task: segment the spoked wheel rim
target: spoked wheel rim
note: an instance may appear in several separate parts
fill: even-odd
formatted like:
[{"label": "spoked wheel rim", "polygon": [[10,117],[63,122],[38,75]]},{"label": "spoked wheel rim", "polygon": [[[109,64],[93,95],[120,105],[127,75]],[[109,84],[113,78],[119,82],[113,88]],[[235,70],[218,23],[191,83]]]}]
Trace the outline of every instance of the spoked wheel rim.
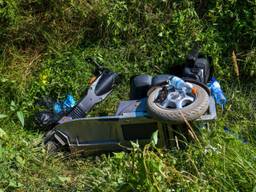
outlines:
[{"label": "spoked wheel rim", "polygon": [[158,106],[163,109],[183,109],[183,108],[188,106],[194,102],[197,96],[191,93],[186,93],[186,92],[182,90],[179,90],[172,88],[167,87],[165,88],[167,93],[164,94],[167,94],[165,98],[160,100],[158,99],[160,94],[163,89],[161,91],[161,89],[157,92],[156,93],[155,97],[155,101]]},{"label": "spoked wheel rim", "polygon": [[[196,120],[206,112],[209,106],[209,96],[207,92],[206,92],[204,88],[196,84],[192,83],[192,85],[195,89],[196,91],[193,95],[188,94],[184,95],[183,96],[179,98],[180,94],[176,95],[174,95],[178,93],[172,94],[172,96],[175,97],[171,99],[178,99],[174,102],[178,104],[171,104],[164,100],[168,97],[168,91],[166,94],[162,94],[162,90],[167,88],[161,87],[156,87],[149,93],[147,101],[147,109],[150,115],[155,118],[162,120],[165,120],[177,122],[184,122],[185,120],[190,121]],[[169,107],[168,109],[168,105],[173,105],[173,108]],[[193,97],[193,102],[191,102],[192,100],[189,96]],[[180,109],[175,106],[181,107]],[[181,105],[180,105],[178,101],[180,101]]]}]

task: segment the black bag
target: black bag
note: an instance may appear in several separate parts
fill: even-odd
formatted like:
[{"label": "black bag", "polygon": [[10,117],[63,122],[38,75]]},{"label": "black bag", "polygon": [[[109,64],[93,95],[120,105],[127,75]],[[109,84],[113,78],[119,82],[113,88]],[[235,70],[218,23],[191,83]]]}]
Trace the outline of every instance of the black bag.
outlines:
[{"label": "black bag", "polygon": [[212,69],[210,65],[212,60],[211,57],[205,56],[204,55],[199,53],[199,51],[194,49],[189,55],[188,54],[187,60],[184,66],[182,76],[185,79],[192,79],[205,84],[209,81],[210,76],[212,72]]}]

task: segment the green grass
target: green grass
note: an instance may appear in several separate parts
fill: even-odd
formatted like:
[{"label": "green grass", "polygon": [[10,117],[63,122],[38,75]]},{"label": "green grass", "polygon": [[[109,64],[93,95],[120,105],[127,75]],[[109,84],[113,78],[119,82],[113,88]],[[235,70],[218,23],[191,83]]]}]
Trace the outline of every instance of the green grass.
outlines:
[{"label": "green grass", "polygon": [[[2,113],[9,115],[1,120],[0,144],[1,148],[0,155],[1,176],[0,185],[3,191],[10,191],[14,190],[21,191],[57,191],[61,190],[68,191],[82,191],[86,190],[101,191],[129,191],[133,190],[146,191],[164,191],[168,190],[183,191],[250,191],[255,190],[256,175],[254,170],[256,169],[255,134],[255,85],[235,82],[222,82],[228,101],[225,113],[218,107],[218,120],[211,122],[207,127],[200,125],[194,125],[201,143],[187,143],[187,147],[182,150],[172,149],[168,150],[156,149],[152,146],[141,149],[135,146],[131,153],[117,153],[113,155],[104,155],[93,157],[84,157],[61,153],[53,157],[48,155],[41,143],[43,133],[29,128],[30,123],[27,114],[35,107],[31,106],[16,105],[13,112],[10,108],[10,103],[6,103],[6,98],[1,98]],[[127,77],[108,99],[99,105],[92,111],[91,115],[96,115],[101,113],[110,114],[114,111],[119,99],[125,99],[129,96],[120,92],[127,93]],[[16,114],[18,110],[25,111],[25,128],[21,125]],[[104,56],[106,64],[111,60],[115,61],[115,50],[111,59]],[[225,133],[224,127],[228,127],[234,134]],[[80,80],[74,79],[73,85],[80,84]],[[60,89],[60,94],[64,94],[68,88]],[[109,66],[118,71],[118,67],[113,66],[110,61]],[[127,69],[132,63],[121,61],[126,63]],[[81,90],[77,89],[74,93],[78,94]],[[33,90],[34,83],[28,89]],[[32,93],[23,93],[29,97]],[[247,139],[247,143],[243,143],[243,139]],[[55,90],[56,95],[59,90]],[[240,135],[241,139],[236,137]]]},{"label": "green grass", "polygon": [[[0,4],[0,115],[0,128],[0,191],[256,191],[256,130],[256,125],[255,44],[256,33],[255,28],[256,1],[226,1],[218,0],[204,5],[204,1],[138,1],[105,0],[93,1],[51,1],[31,0],[27,1],[3,0]],[[180,64],[196,42],[201,43],[203,52],[212,56],[215,69],[214,74],[220,81],[228,100],[224,112],[218,107],[218,119],[206,125],[200,124],[192,124],[200,142],[186,142],[186,148],[181,150],[174,148],[166,150],[157,148],[150,144],[142,149],[135,144],[130,153],[118,153],[89,157],[60,153],[55,156],[50,156],[42,145],[42,138],[45,130],[40,130],[34,123],[34,115],[38,108],[35,103],[46,95],[62,100],[69,92],[79,99],[87,87],[94,67],[83,59],[93,55],[107,67],[122,74],[122,81],[109,97],[91,111],[89,115],[110,115],[114,113],[120,100],[128,99],[129,79],[132,75],[145,74],[157,74],[168,73],[171,65]],[[241,75],[236,77],[231,54],[234,49]],[[225,132],[223,128],[228,128],[231,132]],[[25,125],[21,125],[24,119]]]}]

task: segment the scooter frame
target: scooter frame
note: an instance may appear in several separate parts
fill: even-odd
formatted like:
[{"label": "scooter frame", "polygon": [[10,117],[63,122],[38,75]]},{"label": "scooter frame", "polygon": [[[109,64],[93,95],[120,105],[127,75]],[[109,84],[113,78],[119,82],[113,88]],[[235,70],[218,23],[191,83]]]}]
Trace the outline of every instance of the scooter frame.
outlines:
[{"label": "scooter frame", "polygon": [[[151,137],[154,132],[158,130],[159,134],[158,135],[159,138],[158,147],[171,148],[175,143],[174,132],[178,129],[184,127],[185,124],[180,124],[176,122],[168,121],[163,121],[150,117],[146,110],[146,99],[140,100],[122,101],[119,106],[116,115],[112,116],[91,117],[69,120],[67,120],[58,125],[45,136],[45,143],[52,141],[56,142],[58,146],[67,147],[72,152],[83,152],[83,154],[87,155],[124,150],[131,146],[131,141],[138,141],[140,145],[144,145],[150,142]],[[216,108],[214,98],[210,95],[209,102],[209,108],[207,112],[195,121],[200,122],[205,122],[216,119]]]}]

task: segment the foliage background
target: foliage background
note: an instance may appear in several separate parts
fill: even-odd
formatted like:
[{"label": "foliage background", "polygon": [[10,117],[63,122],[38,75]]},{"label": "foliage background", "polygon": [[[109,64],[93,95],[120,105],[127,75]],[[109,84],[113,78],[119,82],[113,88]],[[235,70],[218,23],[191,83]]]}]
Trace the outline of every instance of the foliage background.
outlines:
[{"label": "foliage background", "polygon": [[[255,93],[256,63],[256,0],[219,0],[213,1],[203,0],[199,1],[157,0],[89,0],[85,1],[75,0],[0,0],[0,112],[1,116],[0,129],[0,191],[35,191],[54,190],[78,191],[82,190],[109,191],[123,190],[156,191],[227,191],[249,191],[256,190],[255,159]],[[224,113],[219,110],[219,119],[209,124],[208,130],[200,125],[200,137],[201,143],[190,143],[185,150],[172,149],[166,152],[159,149],[155,152],[147,148],[143,151],[135,146],[130,154],[118,153],[112,156],[104,156],[85,158],[70,158],[66,156],[49,157],[40,143],[43,132],[37,129],[32,120],[36,110],[35,103],[45,94],[62,100],[69,91],[78,99],[87,85],[93,66],[84,60],[88,56],[97,57],[105,66],[123,74],[124,78],[121,84],[107,100],[95,107],[90,115],[113,114],[119,99],[128,99],[128,81],[131,76],[144,73],[153,74],[168,73],[171,66],[182,62],[195,43],[201,43],[203,53],[213,56],[214,74],[220,81],[228,97],[229,102]],[[236,134],[230,134],[223,131],[224,126],[230,129]],[[234,60],[238,62],[239,74],[237,78],[237,72]],[[248,143],[241,142],[241,137],[246,139]],[[25,118],[25,127],[20,123]],[[236,57],[232,59],[233,50]]]}]

